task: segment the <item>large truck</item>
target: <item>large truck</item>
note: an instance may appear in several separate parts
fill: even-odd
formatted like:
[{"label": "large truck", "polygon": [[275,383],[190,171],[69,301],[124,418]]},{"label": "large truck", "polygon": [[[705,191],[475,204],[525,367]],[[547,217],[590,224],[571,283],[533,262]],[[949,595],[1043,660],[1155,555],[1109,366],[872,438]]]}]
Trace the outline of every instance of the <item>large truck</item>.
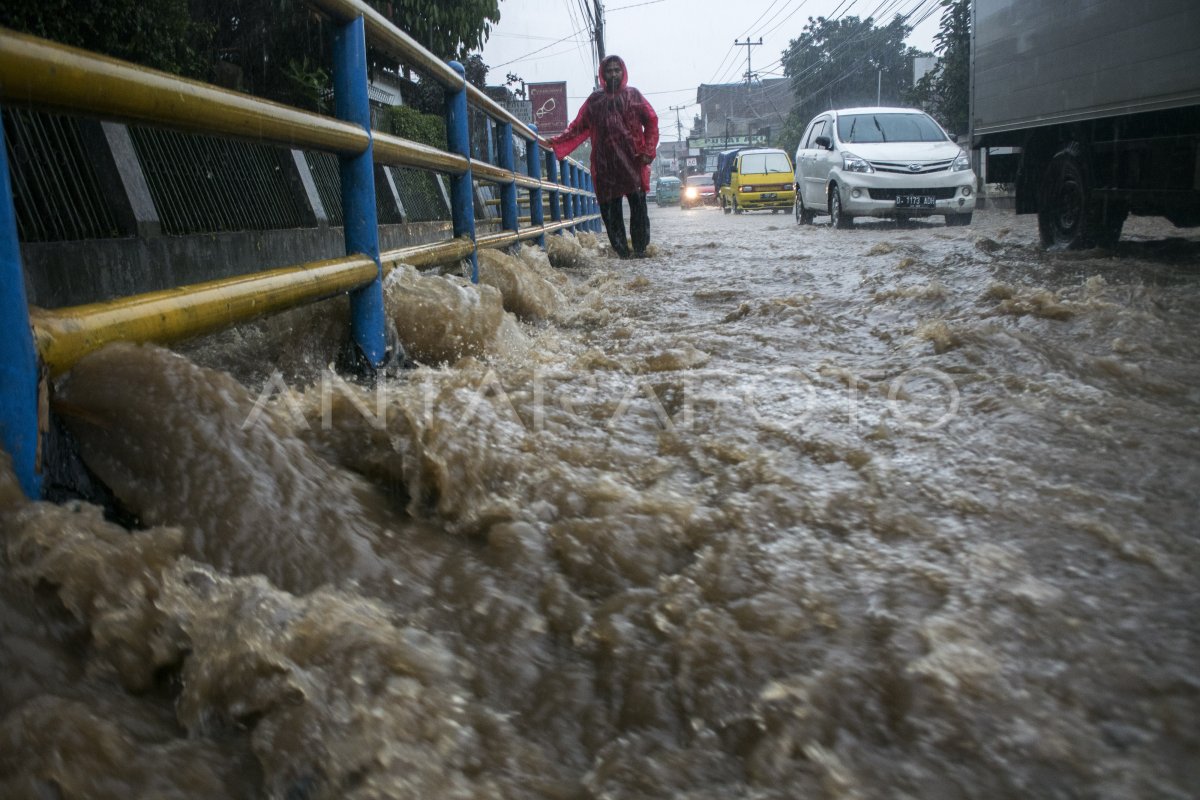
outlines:
[{"label": "large truck", "polygon": [[1037,213],[1041,238],[1046,247],[1077,248],[1115,245],[1128,214],[1162,216],[1180,228],[1200,225],[1200,0],[973,0],[971,60],[971,139],[984,156],[986,182],[1015,184],[1016,213]]}]

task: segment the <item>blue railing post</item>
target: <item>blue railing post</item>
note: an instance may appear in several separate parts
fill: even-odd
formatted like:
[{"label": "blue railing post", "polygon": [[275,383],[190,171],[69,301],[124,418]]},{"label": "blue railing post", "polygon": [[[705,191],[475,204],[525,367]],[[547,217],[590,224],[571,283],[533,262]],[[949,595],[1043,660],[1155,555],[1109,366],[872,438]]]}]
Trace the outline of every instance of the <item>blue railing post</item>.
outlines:
[{"label": "blue railing post", "polygon": [[[519,226],[518,221],[518,207],[517,196],[518,190],[515,182],[500,185],[502,226],[503,230],[517,231]],[[502,169],[515,173],[515,165],[513,141],[513,128],[510,122],[504,121],[499,124],[498,166]]]},{"label": "blue railing post", "polygon": [[[462,176],[451,176],[451,210],[454,236],[467,236],[474,244],[476,236],[473,196],[473,173],[469,163],[471,157],[468,107],[465,74],[465,68],[458,61],[450,61],[449,65],[462,79],[462,84],[457,89],[447,89],[445,94],[448,150],[452,152],[467,157],[469,166]],[[479,276],[477,252],[473,249],[471,256],[471,281],[478,284]]]},{"label": "blue railing post", "polygon": [[[571,199],[571,215],[577,218],[583,216],[583,197],[579,194],[572,194]],[[581,184],[581,180],[583,177],[583,170],[576,164],[571,164],[571,188],[577,191]],[[583,222],[574,226],[575,233],[580,233],[583,227]]]},{"label": "blue railing post", "polygon": [[[581,165],[577,169],[577,183],[580,190],[586,189],[586,182],[587,174]],[[584,218],[588,214],[587,201],[587,196],[579,195],[579,215]],[[590,221],[580,223],[579,230],[584,231],[590,229]]]},{"label": "blue railing post", "polygon": [[13,469],[23,491],[30,499],[41,499],[41,481],[39,459],[39,379],[36,353],[30,324],[6,148],[2,127],[0,127],[0,446],[11,455]]},{"label": "blue railing post", "polygon": [[[536,138],[527,142],[526,159],[527,176],[536,179],[541,180],[540,146],[536,137],[537,129],[536,125],[530,125]],[[544,225],[544,214],[542,204],[542,192],[541,187],[529,189],[530,221],[531,226],[538,227]],[[538,236],[536,240],[539,246],[545,248],[545,237],[544,233]]]},{"label": "blue railing post", "polygon": [[[567,188],[572,187],[573,165],[568,161],[564,160],[561,164],[560,172],[562,185]],[[563,193],[564,201],[564,218],[567,220],[573,220],[575,216],[574,209],[574,195],[569,192]],[[568,226],[569,230],[574,231],[574,226]]]},{"label": "blue railing post", "polygon": [[[547,176],[547,180],[557,186],[560,184],[559,170],[559,162],[552,150],[546,154]],[[551,222],[558,222],[562,220],[561,194],[558,189],[553,189],[549,191],[550,196],[549,201],[551,217]]]},{"label": "blue railing post", "polygon": [[[590,216],[595,214],[595,200],[593,182],[593,178],[590,172],[585,173],[585,188],[589,193],[585,198],[586,214]],[[586,227],[590,231],[595,232],[595,220],[589,220]]]},{"label": "blue railing post", "polygon": [[[591,199],[593,206],[593,213],[597,215],[599,214],[599,200],[595,193],[594,178],[592,184],[592,195]],[[601,233],[603,230],[602,220],[598,218],[593,221],[593,230],[597,233]]]},{"label": "blue railing post", "polygon": [[[589,190],[591,193],[589,199],[592,209],[592,214],[595,215],[599,213],[599,202],[595,192],[594,177],[589,173]],[[602,230],[602,225],[600,219],[594,219],[591,224],[593,232],[600,233]]]},{"label": "blue railing post", "polygon": [[[365,254],[375,261],[379,271],[375,281],[350,293],[352,337],[366,361],[373,367],[381,366],[386,355],[385,313],[382,290],[374,175],[373,146],[369,140],[366,150],[359,155],[339,155],[344,221],[344,238],[346,254]],[[363,126],[369,135],[371,130],[364,22],[361,16],[339,27],[334,36],[334,79],[335,111],[337,118]]]}]

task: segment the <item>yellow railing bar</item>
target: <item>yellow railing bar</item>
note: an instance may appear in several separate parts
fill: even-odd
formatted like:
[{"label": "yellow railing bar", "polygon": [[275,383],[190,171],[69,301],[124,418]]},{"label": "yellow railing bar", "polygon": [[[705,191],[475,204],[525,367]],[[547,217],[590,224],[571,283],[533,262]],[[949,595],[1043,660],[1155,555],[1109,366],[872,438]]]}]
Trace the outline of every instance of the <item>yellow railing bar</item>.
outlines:
[{"label": "yellow railing bar", "polygon": [[[173,342],[210,333],[250,320],[355,289],[373,280],[378,272],[373,260],[360,255],[303,264],[121,298],[106,302],[50,310],[31,307],[30,318],[40,356],[53,375],[64,372],[89,353],[115,341]],[[474,246],[489,248],[505,247],[598,218],[592,215],[554,223],[477,237],[475,245],[467,237],[391,250],[379,256],[386,274],[401,262],[421,268],[468,258]]]},{"label": "yellow railing bar", "polygon": [[194,133],[225,136],[290,146],[300,146],[352,155],[366,151],[369,135],[359,126],[178,77],[0,28],[0,102],[163,126]]},{"label": "yellow railing bar", "polygon": [[378,273],[374,260],[360,255],[298,265],[121,298],[113,301],[51,310],[30,308],[30,316],[41,357],[54,375],[67,369],[85,355],[113,341],[166,342],[189,338],[357,288],[373,280]]},{"label": "yellow railing bar", "polygon": [[379,163],[436,170],[455,175],[462,175],[472,163],[464,156],[447,152],[431,146],[376,131],[373,135],[374,145],[373,149],[374,161]]},{"label": "yellow railing bar", "polygon": [[[406,247],[382,253],[381,260],[385,274],[390,273],[399,262],[418,267],[427,267],[454,262],[469,257],[472,250],[471,241],[465,237],[458,237],[447,241]],[[477,237],[476,243],[479,248],[496,248],[509,246],[518,242],[528,240],[576,225],[584,221],[599,219],[599,215],[592,215],[539,226],[522,228],[519,232],[507,231]]]},{"label": "yellow railing bar", "polygon": [[474,246],[468,237],[462,236],[439,242],[406,247],[381,253],[380,258],[385,274],[390,273],[397,263],[403,263],[418,267],[428,267],[460,260],[470,256]]}]

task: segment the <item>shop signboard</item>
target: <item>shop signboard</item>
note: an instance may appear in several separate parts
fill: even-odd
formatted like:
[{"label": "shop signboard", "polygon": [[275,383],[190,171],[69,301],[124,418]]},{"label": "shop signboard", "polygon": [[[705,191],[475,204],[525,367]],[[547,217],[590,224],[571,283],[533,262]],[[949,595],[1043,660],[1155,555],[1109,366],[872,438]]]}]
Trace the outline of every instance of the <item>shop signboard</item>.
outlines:
[{"label": "shop signboard", "polygon": [[526,87],[531,105],[533,121],[537,126],[540,134],[544,136],[553,136],[565,131],[569,124],[567,106],[567,82],[550,82],[548,83],[529,83]]}]

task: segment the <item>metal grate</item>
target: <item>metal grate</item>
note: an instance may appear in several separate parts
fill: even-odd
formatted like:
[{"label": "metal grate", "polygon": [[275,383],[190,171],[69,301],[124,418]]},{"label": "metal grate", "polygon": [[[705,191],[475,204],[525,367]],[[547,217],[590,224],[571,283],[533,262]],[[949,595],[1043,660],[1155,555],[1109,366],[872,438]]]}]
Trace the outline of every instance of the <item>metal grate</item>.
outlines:
[{"label": "metal grate", "polygon": [[78,119],[18,109],[4,109],[3,120],[19,239],[24,242],[47,242],[120,237],[122,232],[108,205],[92,162],[83,143]]},{"label": "metal grate", "polygon": [[179,235],[225,231],[266,230],[305,227],[307,223],[298,198],[283,169],[283,154],[276,148],[265,145],[131,126],[130,133],[165,233]]},{"label": "metal grate", "polygon": [[437,183],[437,176],[430,172],[418,169],[390,167],[386,167],[392,176],[403,204],[406,220],[412,222],[445,220],[450,218],[450,210]]},{"label": "metal grate", "polygon": [[[390,190],[382,184],[382,176],[376,171],[376,211],[379,224],[396,224],[407,221],[425,221],[449,219],[449,210],[437,185],[435,175],[424,170],[385,166],[397,188],[403,208],[403,215],[390,199]],[[306,152],[306,156],[319,196],[328,216],[330,225],[339,226],[343,224],[340,171],[337,156],[321,152]]]},{"label": "metal grate", "polygon": [[485,111],[469,106],[468,115],[469,135],[471,154],[473,160],[494,164],[496,160],[494,153],[495,147],[495,124]]},{"label": "metal grate", "polygon": [[335,155],[327,153],[306,151],[305,156],[314,180],[318,194],[331,226],[341,226],[343,222],[343,212],[341,200],[339,161]]}]

